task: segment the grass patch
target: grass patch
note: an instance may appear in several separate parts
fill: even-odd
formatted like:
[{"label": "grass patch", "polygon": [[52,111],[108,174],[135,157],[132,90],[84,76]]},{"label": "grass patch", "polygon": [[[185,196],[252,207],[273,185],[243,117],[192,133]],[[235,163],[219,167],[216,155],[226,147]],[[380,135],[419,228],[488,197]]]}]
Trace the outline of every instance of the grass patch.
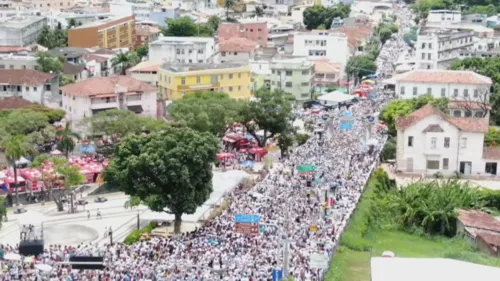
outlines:
[{"label": "grass patch", "polygon": [[448,258],[500,267],[500,259],[492,257],[477,251],[466,241],[459,237],[451,238],[413,234],[407,232],[394,230],[381,230],[377,228],[372,228],[370,219],[372,200],[374,193],[374,186],[378,183],[375,177],[371,177],[360,200],[355,212],[352,216],[350,222],[340,240],[340,246],[330,264],[330,268],[325,277],[325,281],[370,281],[370,257],[379,256],[385,251],[393,251],[397,257]]},{"label": "grass patch", "polygon": [[149,224],[142,228],[141,229],[132,231],[125,239],[123,243],[129,245],[133,244],[141,239],[142,234],[147,233],[151,233],[153,229],[155,229],[158,225],[159,224],[155,221],[151,221]]}]

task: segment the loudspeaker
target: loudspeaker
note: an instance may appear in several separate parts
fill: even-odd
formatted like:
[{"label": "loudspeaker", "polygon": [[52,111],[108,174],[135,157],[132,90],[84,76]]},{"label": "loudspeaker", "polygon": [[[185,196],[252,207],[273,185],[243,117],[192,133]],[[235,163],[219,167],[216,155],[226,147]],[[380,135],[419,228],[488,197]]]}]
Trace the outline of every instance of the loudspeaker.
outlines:
[{"label": "loudspeaker", "polygon": [[19,245],[19,252],[21,255],[28,256],[37,256],[43,253],[44,249],[44,241],[42,240],[32,240],[30,241],[21,241]]},{"label": "loudspeaker", "polygon": [[84,263],[88,262],[89,263],[101,263],[99,264],[72,264],[72,269],[89,269],[100,270],[104,269],[103,259],[102,255],[101,257],[97,256],[98,257],[92,256],[73,256],[68,260],[71,262],[75,262]]}]

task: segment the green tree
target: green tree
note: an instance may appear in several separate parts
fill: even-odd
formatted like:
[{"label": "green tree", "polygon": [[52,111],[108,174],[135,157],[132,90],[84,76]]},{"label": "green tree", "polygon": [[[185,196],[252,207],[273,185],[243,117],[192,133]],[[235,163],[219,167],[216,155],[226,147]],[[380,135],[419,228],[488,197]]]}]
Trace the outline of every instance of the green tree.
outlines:
[{"label": "green tree", "polygon": [[185,123],[188,127],[201,132],[210,132],[215,135],[221,137],[223,136],[228,125],[238,120],[239,110],[244,102],[230,98],[228,94],[217,92],[196,92],[196,93],[185,95],[179,100],[169,106],[169,113],[175,121]]},{"label": "green tree", "polygon": [[375,63],[373,58],[369,55],[361,55],[357,56],[351,56],[348,61],[345,68],[346,73],[351,77],[353,77],[358,80],[365,76],[376,73],[377,67]]},{"label": "green tree", "polygon": [[48,117],[44,114],[40,112],[23,110],[14,111],[5,118],[2,122],[5,127],[6,132],[11,135],[26,135],[34,132],[40,130],[48,125]]},{"label": "green tree", "polygon": [[207,24],[215,31],[219,30],[218,29],[218,27],[221,22],[221,20],[219,16],[213,15],[208,20]]},{"label": "green tree", "polygon": [[41,51],[36,53],[36,60],[38,68],[39,71],[47,73],[60,74],[62,71],[64,65],[65,59],[64,57],[59,57],[48,51]]},{"label": "green tree", "polygon": [[303,22],[308,30],[317,29],[321,26],[325,26],[325,29],[330,29],[333,19],[337,17],[341,18],[345,18],[349,16],[350,11],[350,7],[348,5],[340,4],[335,7],[325,7],[321,5],[316,5],[309,7],[304,10],[303,17]]},{"label": "green tree", "polygon": [[457,7],[459,2],[455,2],[452,0],[417,0],[413,6],[412,7],[413,11],[420,17],[418,18],[427,18],[428,14],[430,10],[448,9],[452,9]]},{"label": "green tree", "polygon": [[14,182],[16,191],[15,195],[16,199],[16,204],[20,203],[19,202],[18,183],[17,170],[17,166],[15,162],[19,160],[21,157],[25,156],[27,151],[26,146],[25,137],[22,135],[18,135],[14,136],[11,136],[7,138],[2,142],[1,146],[3,147],[5,155],[8,161],[12,166],[14,174]]},{"label": "green tree", "polygon": [[75,19],[73,18],[71,18],[68,22],[68,28],[70,28],[78,25],[77,24],[77,23]]},{"label": "green tree", "polygon": [[73,151],[74,150],[76,146],[76,141],[74,140],[79,140],[81,139],[80,135],[76,133],[71,130],[70,122],[66,122],[64,129],[56,131],[56,135],[59,139],[58,145],[58,149],[65,153],[66,159],[69,159],[69,153]]},{"label": "green tree", "polygon": [[34,105],[27,108],[29,109],[21,110],[21,111],[25,112],[29,112],[31,111],[43,113],[47,118],[49,124],[52,124],[56,122],[60,121],[65,117],[66,113],[64,110],[58,109],[53,109],[46,107],[42,105]]},{"label": "green tree", "polygon": [[496,146],[500,145],[500,130],[494,127],[489,127],[488,133],[484,136],[484,142],[486,146]]},{"label": "green tree", "polygon": [[137,48],[136,52],[140,60],[143,58],[148,56],[149,50],[149,46],[147,44],[143,44]]},{"label": "green tree", "polygon": [[121,51],[115,55],[111,60],[112,65],[115,69],[119,68],[121,72],[121,75],[126,75],[126,71],[131,67],[135,66],[140,61],[139,57],[136,52],[132,51],[125,52]]},{"label": "green tree", "polygon": [[229,10],[233,8],[235,6],[236,2],[235,0],[225,0],[224,5],[225,10],[226,8],[226,20],[229,20]]},{"label": "green tree", "polygon": [[112,161],[104,172],[104,178],[108,183],[119,187],[128,195],[137,197],[153,211],[173,213],[175,217],[175,232],[179,233],[183,214],[192,214],[208,199],[212,189],[212,165],[215,161],[218,150],[218,140],[212,135],[208,133],[199,133],[188,128],[172,128],[166,131],[145,136],[129,136],[118,145]]},{"label": "green tree", "polygon": [[167,36],[190,37],[198,35],[198,25],[194,21],[194,20],[186,16],[184,16],[177,19],[167,19],[167,27],[162,30],[163,35]]},{"label": "green tree", "polygon": [[380,158],[382,162],[384,162],[388,160],[392,160],[396,159],[396,140],[394,137],[390,137],[385,144],[380,154]]},{"label": "green tree", "polygon": [[[255,93],[256,101],[246,103],[242,107],[239,114],[240,123],[245,125],[248,133],[255,137],[260,147],[264,147],[268,139],[272,138],[276,135],[286,132],[293,119],[292,108],[290,99],[292,98],[290,94],[280,90],[272,91],[262,88]],[[257,132],[261,129],[263,133],[262,137],[257,136]]]},{"label": "green tree", "polygon": [[256,17],[257,21],[259,17],[263,17],[264,15],[264,7],[260,6],[256,6],[255,8],[254,15]]},{"label": "green tree", "polygon": [[37,39],[37,43],[50,49],[58,48],[67,46],[67,30],[63,30],[59,24],[57,29],[51,30],[48,26],[44,26],[41,31]]}]

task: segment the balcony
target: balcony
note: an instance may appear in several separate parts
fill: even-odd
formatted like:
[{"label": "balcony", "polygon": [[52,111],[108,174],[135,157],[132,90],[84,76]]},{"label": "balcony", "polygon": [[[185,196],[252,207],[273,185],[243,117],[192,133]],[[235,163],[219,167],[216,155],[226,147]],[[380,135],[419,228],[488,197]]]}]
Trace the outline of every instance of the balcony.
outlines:
[{"label": "balcony", "polygon": [[205,84],[187,85],[179,85],[177,88],[178,91],[192,90],[196,91],[197,90],[210,89],[215,88],[213,89],[221,87],[220,86],[220,83],[215,83],[211,84]]},{"label": "balcony", "polygon": [[94,98],[96,99],[91,99],[91,109],[93,110],[98,109],[117,108],[118,108],[118,103],[116,98]]}]

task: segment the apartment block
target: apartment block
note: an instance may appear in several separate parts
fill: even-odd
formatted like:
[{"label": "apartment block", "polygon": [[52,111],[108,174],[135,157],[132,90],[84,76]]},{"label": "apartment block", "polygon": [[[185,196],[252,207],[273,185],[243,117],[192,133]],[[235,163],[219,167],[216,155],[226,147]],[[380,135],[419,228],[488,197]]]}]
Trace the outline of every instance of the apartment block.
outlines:
[{"label": "apartment block", "polygon": [[87,24],[80,26],[71,28],[68,32],[68,47],[78,47],[89,48],[93,47],[110,48],[134,48],[136,38],[135,33],[135,20],[134,16],[126,16],[128,17],[116,18],[112,18]]},{"label": "apartment block", "polygon": [[295,58],[275,59],[270,63],[271,75],[271,91],[278,90],[278,89],[293,94],[297,101],[302,101],[310,99],[312,86],[314,81],[314,63],[309,60],[305,57]]},{"label": "apartment block", "polygon": [[235,37],[242,37],[253,41],[258,43],[262,47],[266,47],[268,39],[269,33],[268,29],[267,22],[251,22],[247,23],[220,23],[218,29],[218,36],[220,41],[228,40]]},{"label": "apartment block", "polygon": [[215,38],[199,37],[180,37],[160,36],[157,40],[149,44],[149,59],[152,60],[163,61],[175,63],[207,63],[211,61],[215,52]]},{"label": "apartment block", "polygon": [[47,21],[45,17],[37,16],[21,16],[19,17],[15,17],[4,19],[0,22],[0,46],[19,46],[23,47],[35,43],[43,27],[47,25]]},{"label": "apartment block", "polygon": [[340,64],[345,66],[350,55],[350,52],[348,44],[348,38],[345,33],[326,30],[315,30],[308,32],[299,32],[294,35],[293,48],[293,56],[306,56],[312,59],[328,58],[331,63]]},{"label": "apartment block", "polygon": [[168,100],[176,100],[180,98],[184,95],[198,91],[217,91],[227,93],[231,98],[242,99],[248,99],[251,95],[251,68],[245,63],[231,63],[209,64],[176,64],[166,63],[161,66],[158,75],[158,84],[161,95]]}]

